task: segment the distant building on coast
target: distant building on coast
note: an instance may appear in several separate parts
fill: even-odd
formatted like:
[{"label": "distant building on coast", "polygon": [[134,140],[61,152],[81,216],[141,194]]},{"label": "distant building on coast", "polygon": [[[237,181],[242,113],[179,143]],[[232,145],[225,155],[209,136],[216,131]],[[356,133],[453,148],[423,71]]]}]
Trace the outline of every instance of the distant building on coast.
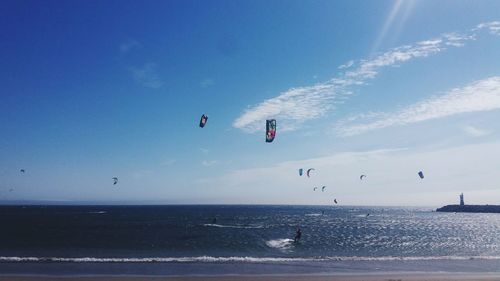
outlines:
[{"label": "distant building on coast", "polygon": [[460,200],[459,205],[447,205],[436,210],[438,212],[461,212],[482,213],[500,213],[500,205],[465,205],[463,192],[459,196]]}]

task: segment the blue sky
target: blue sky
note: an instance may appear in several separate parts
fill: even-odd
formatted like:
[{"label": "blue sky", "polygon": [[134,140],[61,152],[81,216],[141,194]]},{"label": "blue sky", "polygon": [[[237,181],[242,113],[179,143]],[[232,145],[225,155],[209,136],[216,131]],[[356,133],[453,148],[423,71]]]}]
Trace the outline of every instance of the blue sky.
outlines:
[{"label": "blue sky", "polygon": [[[494,181],[500,162],[500,3],[494,1],[113,1],[2,1],[0,8],[0,200],[34,200],[99,202],[329,204],[336,198],[344,205],[440,205],[455,201],[461,191],[469,202],[494,204],[500,202],[500,190]],[[265,118],[277,118],[278,132],[274,143],[265,143]],[[297,169],[315,167],[317,172],[310,178],[298,177]],[[196,126],[202,113],[209,115],[208,125],[203,130]],[[327,185],[326,193],[312,192],[313,186]],[[422,169],[427,177],[422,181],[415,174]],[[120,178],[118,186],[113,186],[111,177]],[[359,181],[359,174],[368,174],[364,181]]]}]

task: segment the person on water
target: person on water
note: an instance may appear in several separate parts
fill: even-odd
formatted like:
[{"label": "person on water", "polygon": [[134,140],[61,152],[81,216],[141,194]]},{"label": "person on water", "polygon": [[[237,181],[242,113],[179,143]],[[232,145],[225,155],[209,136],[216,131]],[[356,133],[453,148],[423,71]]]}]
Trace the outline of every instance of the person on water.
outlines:
[{"label": "person on water", "polygon": [[217,222],[217,220],[215,216],[212,220],[212,224],[216,224]]},{"label": "person on water", "polygon": [[296,232],[296,234],[294,238],[294,242],[296,243],[299,242],[300,238],[301,240],[301,230],[299,227]]}]

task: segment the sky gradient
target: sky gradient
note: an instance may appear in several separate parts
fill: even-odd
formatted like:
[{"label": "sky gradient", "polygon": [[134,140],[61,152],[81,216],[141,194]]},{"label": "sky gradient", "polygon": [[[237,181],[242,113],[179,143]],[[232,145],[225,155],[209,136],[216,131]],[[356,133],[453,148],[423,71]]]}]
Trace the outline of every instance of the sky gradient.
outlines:
[{"label": "sky gradient", "polygon": [[[500,186],[496,181],[500,164],[500,3],[496,1],[423,1],[49,1],[1,1],[0,13],[0,200],[6,202],[33,200],[68,202],[186,203],[263,204],[332,204],[334,198],[344,205],[412,205],[437,206],[457,202],[459,193],[464,192],[466,203],[500,204]],[[277,136],[273,143],[265,143],[265,121],[268,117],[277,119]],[[316,168],[311,178],[298,177],[298,168]],[[202,113],[210,117],[204,129],[197,126]],[[313,192],[313,187],[327,185],[325,192]],[[427,175],[422,181],[416,173],[421,170]],[[112,177],[119,177],[119,183],[113,187]],[[358,180],[361,174],[368,175],[363,181]]]}]

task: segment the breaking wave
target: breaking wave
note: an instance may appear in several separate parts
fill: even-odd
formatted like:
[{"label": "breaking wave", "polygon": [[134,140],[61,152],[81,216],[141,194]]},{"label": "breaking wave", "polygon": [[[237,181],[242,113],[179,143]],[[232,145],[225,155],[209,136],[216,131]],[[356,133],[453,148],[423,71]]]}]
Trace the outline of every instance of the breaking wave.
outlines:
[{"label": "breaking wave", "polygon": [[203,224],[203,226],[211,227],[228,228],[233,228],[250,229],[254,229],[263,228],[263,226],[259,225],[255,226],[249,225],[229,225],[211,224]]},{"label": "breaking wave", "polygon": [[348,257],[333,256],[323,257],[295,257],[291,258],[283,257],[237,257],[239,256],[227,257],[197,256],[199,257],[160,257],[138,258],[111,258],[83,257],[20,257],[0,257],[0,262],[62,262],[85,263],[176,263],[187,263],[191,262],[212,263],[237,262],[248,263],[272,263],[295,262],[316,262],[339,261],[421,261],[444,260],[500,260],[500,256],[448,256],[420,257],[416,256],[412,257],[396,257],[392,256],[382,257],[356,257],[358,256]]}]

